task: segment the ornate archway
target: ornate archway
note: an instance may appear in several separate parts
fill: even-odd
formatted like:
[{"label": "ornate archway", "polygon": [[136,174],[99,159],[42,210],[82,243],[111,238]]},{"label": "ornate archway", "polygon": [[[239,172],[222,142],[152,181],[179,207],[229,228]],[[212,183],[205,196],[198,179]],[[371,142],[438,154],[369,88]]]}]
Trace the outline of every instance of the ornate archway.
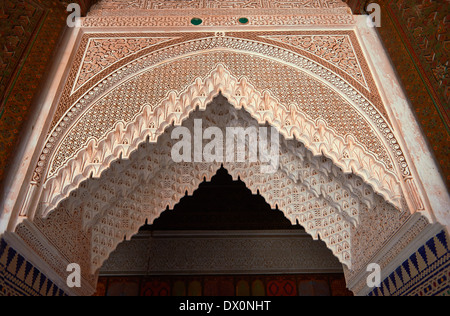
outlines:
[{"label": "ornate archway", "polygon": [[[77,294],[90,294],[95,286],[97,270],[125,235],[129,239],[146,220],[152,221],[167,205],[173,206],[186,191],[192,193],[203,178],[209,179],[218,168],[218,164],[176,164],[165,159],[171,144],[166,133],[174,125],[189,124],[190,114],[203,119],[210,103],[221,94],[235,111],[242,109],[250,115],[238,121],[238,126],[270,124],[284,137],[278,173],[261,176],[258,163],[226,165],[233,177],[240,177],[254,193],[257,189],[272,206],[277,205],[293,223],[298,220],[313,237],[322,239],[345,267],[349,285],[355,292],[366,291],[363,277],[367,263],[376,262],[385,267],[406,248],[406,244],[389,242],[400,230],[409,242],[419,235],[446,212],[432,207],[408,154],[404,134],[389,104],[388,88],[378,77],[367,52],[361,42],[361,34],[367,32],[340,1],[318,1],[311,7],[297,2],[295,16],[280,3],[275,13],[264,6],[246,10],[250,23],[243,26],[235,16],[242,5],[232,0],[234,10],[216,15],[219,4],[202,8],[204,16],[202,27],[196,29],[190,23],[191,8],[153,8],[141,18],[129,10],[130,18],[116,12],[125,3],[106,1],[97,5],[70,39],[68,64],[59,73],[62,84],[50,92],[33,139],[28,144],[29,156],[19,172],[25,183],[16,193],[12,191],[3,203],[2,226],[15,234],[42,259],[41,263],[62,280],[70,260],[81,261],[84,287]],[[223,128],[231,119],[210,119]],[[154,188],[149,194],[141,190],[146,186]],[[121,32],[113,31],[114,26],[124,27]],[[31,148],[34,141],[40,145]]]},{"label": "ornate archway", "polygon": [[[353,172],[360,176],[388,201],[399,208],[401,207],[401,188],[397,177],[371,154],[367,153],[365,146],[355,140],[354,136],[348,135],[344,138],[329,128],[323,119],[312,120],[299,111],[294,103],[288,108],[276,100],[269,91],[259,92],[244,78],[237,80],[221,64],[204,80],[198,79],[182,93],[170,92],[167,99],[163,99],[159,106],[145,105],[130,124],[119,123],[99,141],[91,139],[85,148],[79,151],[76,156],[69,160],[63,168],[58,168],[60,157],[55,157],[46,185],[42,201],[44,209],[40,213],[44,216],[48,214],[62,198],[66,197],[72,188],[78,187],[79,183],[89,176],[98,176],[109,167],[109,163],[120,156],[128,157],[148,136],[154,143],[168,125],[174,124],[178,125],[196,108],[205,109],[207,104],[220,92],[224,94],[236,108],[245,108],[261,124],[267,122],[275,127],[288,139],[297,138],[315,155],[323,154],[331,158],[334,163],[347,173]],[[61,156],[67,147],[64,143],[57,150]],[[55,131],[47,142],[53,142],[58,133]],[[66,142],[72,143],[71,135],[68,135]],[[47,157],[45,153],[41,157],[43,161]]]},{"label": "ornate archway", "polygon": [[[152,223],[167,207],[171,208],[186,194],[191,194],[204,179],[210,180],[222,163],[175,163],[171,157],[171,150],[176,142],[171,137],[173,126],[159,136],[156,143],[149,142],[150,137],[128,156],[112,163],[97,179],[92,177],[82,182],[46,218],[36,217],[32,223],[27,221],[17,227],[16,232],[24,241],[32,243],[36,235],[35,228],[69,261],[81,262],[88,288],[95,288],[96,275],[103,263],[124,239],[130,239],[144,223]],[[371,230],[380,240],[370,242],[372,247],[383,242],[410,217],[409,212],[401,212],[387,202],[359,177],[353,174],[346,174],[329,159],[322,155],[316,156],[299,141],[282,139],[280,150],[280,168],[273,174],[261,174],[261,162],[227,162],[223,163],[235,180],[239,178],[255,193],[259,192],[273,208],[279,208],[292,223],[299,222],[314,239],[320,238],[348,270],[359,270],[372,253],[366,240],[361,240],[358,232]],[[182,124],[193,132],[195,119],[202,119],[204,127],[217,127],[225,131],[226,127],[241,127],[258,126],[258,122],[244,110],[238,110],[230,104],[224,96],[220,95],[203,110],[194,111]],[[59,260],[53,262],[61,272],[67,263]],[[375,223],[390,222],[376,229],[367,226]],[[75,247],[74,241],[80,244]]]}]

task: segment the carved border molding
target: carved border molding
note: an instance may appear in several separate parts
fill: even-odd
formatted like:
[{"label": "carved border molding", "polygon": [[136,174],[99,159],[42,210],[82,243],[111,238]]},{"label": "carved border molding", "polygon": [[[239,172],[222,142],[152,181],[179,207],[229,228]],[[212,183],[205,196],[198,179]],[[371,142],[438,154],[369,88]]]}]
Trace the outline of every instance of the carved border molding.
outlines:
[{"label": "carved border molding", "polygon": [[276,10],[281,8],[301,10],[306,9],[311,10],[328,10],[332,9],[338,11],[343,10],[351,13],[347,4],[341,0],[274,0],[192,0],[188,1],[180,0],[172,0],[168,1],[160,0],[102,0],[92,6],[90,15],[99,15],[103,13],[133,10],[145,11],[146,10],[161,11],[170,10],[170,12],[183,12],[187,10],[213,10],[213,14],[220,14],[222,9],[235,9],[258,12],[262,9],[267,9]]},{"label": "carved border molding", "polygon": [[[101,268],[99,275],[112,274],[120,275],[131,274],[188,274],[192,275],[198,273],[217,274],[239,274],[243,273],[256,274],[265,274],[281,272],[308,273],[342,273],[342,265],[328,250],[321,242],[312,240],[305,232],[277,231],[253,231],[221,232],[214,231],[208,232],[193,232],[141,233],[120,245]],[[173,250],[175,250],[178,256],[187,257],[186,261],[173,262],[174,255]],[[247,256],[251,252],[255,256]]]},{"label": "carved border molding", "polygon": [[[198,15],[198,11],[191,17],[181,16],[134,16],[130,17],[116,16],[111,16],[89,17],[84,18],[82,23],[83,27],[91,28],[102,27],[179,27],[196,29],[198,27],[191,25],[191,18]],[[318,25],[323,26],[346,25],[353,25],[354,21],[352,15],[343,14],[339,15],[333,14],[322,14],[318,15],[309,13],[311,14],[293,15],[248,15],[249,22],[247,26],[309,26]],[[238,27],[242,27],[238,19],[239,14],[235,16],[211,16],[204,18],[202,26],[213,27],[228,27],[233,26]]]},{"label": "carved border molding", "polygon": [[243,26],[239,21],[240,17],[244,16],[248,18],[247,26],[256,26],[331,25],[350,25],[355,23],[350,9],[343,1],[316,1],[312,2],[298,1],[232,1],[228,0],[212,1],[197,1],[192,2],[180,1],[151,1],[101,2],[93,6],[90,12],[83,22],[83,27],[125,26],[180,27],[194,27],[189,21],[194,17],[201,17],[203,21],[202,26]]}]

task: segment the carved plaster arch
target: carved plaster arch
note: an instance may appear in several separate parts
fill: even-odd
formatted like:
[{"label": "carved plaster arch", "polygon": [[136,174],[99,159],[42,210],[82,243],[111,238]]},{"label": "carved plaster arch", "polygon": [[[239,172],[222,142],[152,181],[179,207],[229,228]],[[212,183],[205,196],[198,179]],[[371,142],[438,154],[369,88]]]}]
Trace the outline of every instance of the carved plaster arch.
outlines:
[{"label": "carved plaster arch", "polygon": [[[89,87],[71,94],[67,92],[55,115],[53,123],[54,127],[49,136],[33,179],[39,183],[43,180],[42,169],[48,163],[47,161],[55,144],[61,140],[61,136],[73,122],[79,119],[80,113],[82,113],[94,103],[91,101],[103,97],[104,93],[121,85],[126,81],[158,64],[174,61],[198,54],[218,51],[243,53],[249,56],[259,56],[303,72],[324,83],[353,106],[355,110],[369,122],[387,151],[387,156],[393,156],[382,161],[400,178],[406,178],[410,176],[409,167],[388,120],[381,100],[377,94],[377,89],[372,80],[369,88],[355,88],[350,79],[346,79],[343,71],[324,61],[325,65],[315,60],[314,56],[305,51],[299,50],[292,46],[285,48],[275,41],[267,44],[265,36],[260,36],[258,42],[253,39],[232,37],[216,34],[216,36],[202,37],[179,43],[154,51],[150,47],[137,56],[131,56],[116,66],[108,68],[106,73],[102,73],[93,80]],[[71,85],[76,83],[70,81],[66,87],[71,90]],[[185,87],[176,90],[179,94]],[[70,76],[74,77],[75,73]]]},{"label": "carved plaster arch", "polygon": [[108,168],[109,164],[121,156],[127,158],[148,136],[153,143],[163,133],[166,128],[172,124],[180,125],[196,107],[203,109],[221,92],[235,108],[244,108],[261,124],[267,122],[278,129],[285,138],[299,140],[315,155],[324,155],[328,157],[346,173],[354,173],[360,176],[388,201],[397,207],[401,208],[402,189],[397,176],[386,169],[384,165],[368,152],[350,134],[344,138],[338,135],[321,120],[314,122],[298,111],[294,105],[287,107],[279,102],[269,91],[259,92],[244,77],[240,80],[235,77],[222,65],[218,65],[207,78],[197,80],[180,94],[173,92],[154,109],[146,105],[140,114],[129,124],[118,123],[113,131],[109,133],[104,139],[98,142],[92,141],[60,170],[54,178],[49,179],[46,183],[41,201],[45,205],[41,215],[46,216],[63,199],[83,181],[90,176],[97,177]]},{"label": "carved plaster arch", "polygon": [[[232,170],[234,180],[240,179],[254,190],[258,190],[268,203],[279,207],[290,220],[305,225],[305,230],[315,239],[321,238],[341,263],[351,269],[351,235],[350,230],[352,226],[339,212],[322,198],[318,198],[303,186],[294,183],[287,175],[280,171],[273,175],[259,176],[253,176],[260,166],[256,164],[244,166],[247,171],[231,169],[230,164],[223,164],[226,168]],[[128,239],[137,232],[139,228],[145,221],[145,209],[140,202],[140,198],[144,192],[138,189],[143,184],[134,186],[135,192],[126,197],[123,202],[113,208],[92,227],[92,242],[91,265],[93,273],[98,270],[109,256],[123,240],[126,233]],[[157,199],[160,207],[165,201],[171,209],[185,194],[184,189],[194,191],[205,178],[208,182],[220,167],[220,165],[209,163],[210,164],[173,165],[162,170],[147,186],[156,188],[163,194],[167,194],[171,198],[163,199]],[[296,209],[295,203],[288,204],[290,199],[301,195],[300,200],[305,199],[303,208]],[[149,216],[151,224],[166,208],[159,208],[160,212],[153,212]],[[186,184],[181,181],[182,175],[186,175],[186,169],[193,183]],[[130,226],[125,230],[120,229],[122,221],[126,218]],[[161,185],[155,186],[159,183],[170,184],[169,188]],[[148,207],[156,205],[150,202]],[[260,179],[259,183],[254,179]]]},{"label": "carved plaster arch", "polygon": [[[91,231],[91,271],[93,275],[125,236],[129,239],[147,219],[150,224],[167,207],[173,207],[185,194],[185,190],[191,195],[205,177],[208,181],[220,167],[220,163],[191,163],[177,164],[170,160],[170,149],[174,146],[167,130],[159,138],[157,143],[144,143],[126,159],[113,163],[107,171],[101,175],[100,179],[90,179],[86,181],[64,201],[61,207],[72,212],[82,212],[84,230]],[[291,145],[297,141],[289,141],[282,144],[281,168],[273,175],[260,174],[260,163],[224,163],[234,179],[240,178],[255,194],[259,192],[274,209],[277,205],[294,224],[298,220],[315,239],[320,237],[327,245],[338,259],[350,269],[352,265],[351,250],[351,228],[357,224],[358,212],[372,210],[377,202],[374,191],[360,180],[358,185],[350,180],[358,180],[356,176],[350,179],[343,175],[339,176],[340,170],[333,169],[333,163],[324,157],[315,157],[302,145],[296,147]],[[232,115],[225,118],[219,115],[207,116],[202,112],[195,111],[198,117],[207,119],[210,126],[218,126],[217,121],[221,121],[222,125],[231,122]],[[238,120],[238,126],[258,123],[248,115],[249,120]],[[190,118],[183,123],[193,123]],[[235,108],[230,106],[235,113]],[[209,106],[207,111],[213,108]]]}]

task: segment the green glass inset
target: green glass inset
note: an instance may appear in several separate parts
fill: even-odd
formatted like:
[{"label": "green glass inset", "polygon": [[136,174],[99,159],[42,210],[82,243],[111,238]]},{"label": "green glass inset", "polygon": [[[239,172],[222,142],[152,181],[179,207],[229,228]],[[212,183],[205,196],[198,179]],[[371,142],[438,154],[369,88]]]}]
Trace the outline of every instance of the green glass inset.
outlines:
[{"label": "green glass inset", "polygon": [[247,24],[249,23],[249,19],[244,17],[238,19],[239,23],[243,24]]},{"label": "green glass inset", "polygon": [[191,20],[191,24],[195,25],[199,25],[203,23],[203,20],[199,18],[194,18]]}]

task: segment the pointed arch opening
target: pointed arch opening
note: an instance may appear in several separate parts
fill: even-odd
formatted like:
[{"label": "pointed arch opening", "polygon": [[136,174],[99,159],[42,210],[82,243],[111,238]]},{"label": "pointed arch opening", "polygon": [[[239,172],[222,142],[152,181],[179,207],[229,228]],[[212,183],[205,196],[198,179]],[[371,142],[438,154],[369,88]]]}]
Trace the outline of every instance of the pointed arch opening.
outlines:
[{"label": "pointed arch opening", "polygon": [[[399,218],[404,215],[387,202],[359,177],[353,174],[346,174],[328,158],[322,155],[317,157],[298,140],[288,140],[281,135],[278,151],[279,168],[273,173],[261,173],[261,161],[249,162],[250,137],[245,139],[245,162],[174,162],[171,155],[176,139],[171,138],[173,130],[182,127],[193,132],[196,120],[202,120],[203,128],[215,127],[223,132],[228,127],[270,127],[268,123],[261,125],[246,110],[235,107],[220,93],[206,108],[194,110],[181,126],[171,125],[161,134],[156,143],[148,141],[141,143],[129,157],[116,160],[97,178],[86,179],[45,218],[36,218],[33,223],[27,222],[18,226],[17,232],[25,241],[31,237],[29,226],[34,225],[61,253],[63,257],[82,262],[82,270],[88,283],[94,288],[97,281],[99,270],[112,253],[124,239],[130,240],[145,223],[152,224],[165,209],[174,207],[185,194],[192,195],[203,181],[209,181],[223,164],[234,180],[240,180],[255,194],[260,194],[272,209],[279,209],[293,225],[300,224],[313,239],[323,241],[346,270],[359,269],[365,258],[352,255],[359,252],[364,243],[359,242],[359,223],[367,224],[367,216]],[[74,240],[82,243],[76,247],[68,247]],[[202,139],[203,144],[207,145],[212,139]],[[355,241],[359,246],[353,248]],[[66,269],[62,263],[60,269]]]},{"label": "pointed arch opening", "polygon": [[[222,165],[210,181],[203,181],[192,195],[185,195],[173,209],[167,209],[151,224],[145,224],[131,240],[122,242],[101,267],[96,295],[101,296],[127,295],[132,296],[177,296],[189,294],[189,285],[195,280],[200,281],[201,289],[198,294],[206,296],[213,295],[239,296],[244,295],[352,295],[349,291],[340,291],[333,285],[338,280],[345,283],[342,265],[322,241],[314,241],[299,224],[293,225],[280,210],[273,209],[267,204],[262,196],[251,192],[241,180],[234,180]],[[250,288],[250,284],[247,279],[254,279],[255,287]],[[278,290],[274,287],[281,284],[282,290],[285,286],[289,291]],[[232,285],[227,287],[222,284],[227,280]],[[139,287],[129,287],[134,283],[140,283]]]}]

